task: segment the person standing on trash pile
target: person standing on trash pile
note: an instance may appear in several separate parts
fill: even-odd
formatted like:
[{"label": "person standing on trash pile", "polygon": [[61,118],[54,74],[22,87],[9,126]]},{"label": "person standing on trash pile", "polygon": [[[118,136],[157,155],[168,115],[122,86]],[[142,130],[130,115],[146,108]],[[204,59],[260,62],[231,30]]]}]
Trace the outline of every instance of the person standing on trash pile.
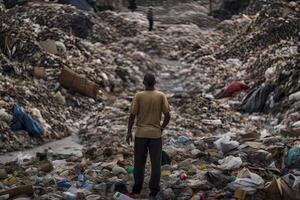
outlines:
[{"label": "person standing on trash pile", "polygon": [[[126,141],[129,145],[133,138],[132,129],[136,117],[137,119],[136,126],[137,126],[134,143],[134,181],[135,181],[132,192],[132,195],[140,195],[144,181],[145,166],[147,158],[148,150],[150,155],[151,165],[151,176],[149,184],[150,192],[150,199],[154,199],[160,190],[159,183],[160,183],[162,148],[162,137],[161,139],[162,132],[166,127],[170,120],[170,107],[165,94],[155,89],[156,80],[154,74],[145,74],[143,83],[145,87],[144,91],[136,93],[132,101],[128,126],[128,131]],[[161,126],[161,117],[164,113],[164,120]]]},{"label": "person standing on trash pile", "polygon": [[147,14],[147,18],[149,23],[149,31],[152,31],[153,29],[154,24],[153,9],[151,6],[148,10]]}]

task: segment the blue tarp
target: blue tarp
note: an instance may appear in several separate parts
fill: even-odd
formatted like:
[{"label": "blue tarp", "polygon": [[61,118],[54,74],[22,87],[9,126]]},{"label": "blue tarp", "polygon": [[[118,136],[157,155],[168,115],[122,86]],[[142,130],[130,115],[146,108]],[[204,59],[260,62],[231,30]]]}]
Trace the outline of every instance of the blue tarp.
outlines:
[{"label": "blue tarp", "polygon": [[67,0],[67,3],[76,7],[77,9],[89,11],[93,11],[93,9],[89,3],[85,0]]},{"label": "blue tarp", "polygon": [[44,132],[44,130],[40,123],[33,119],[29,114],[25,113],[21,107],[15,104],[13,106],[13,118],[11,126],[11,130],[14,131],[18,131],[23,130],[27,131],[30,136],[37,137],[41,136]]}]

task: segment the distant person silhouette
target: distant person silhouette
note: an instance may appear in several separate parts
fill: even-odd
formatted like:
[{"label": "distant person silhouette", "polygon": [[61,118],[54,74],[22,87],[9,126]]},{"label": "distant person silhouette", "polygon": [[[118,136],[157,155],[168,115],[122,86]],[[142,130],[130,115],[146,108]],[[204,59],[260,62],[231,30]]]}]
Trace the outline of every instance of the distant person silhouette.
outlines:
[{"label": "distant person silhouette", "polygon": [[151,6],[148,10],[147,14],[147,18],[149,23],[149,31],[152,31],[153,29],[154,24],[153,9]]}]

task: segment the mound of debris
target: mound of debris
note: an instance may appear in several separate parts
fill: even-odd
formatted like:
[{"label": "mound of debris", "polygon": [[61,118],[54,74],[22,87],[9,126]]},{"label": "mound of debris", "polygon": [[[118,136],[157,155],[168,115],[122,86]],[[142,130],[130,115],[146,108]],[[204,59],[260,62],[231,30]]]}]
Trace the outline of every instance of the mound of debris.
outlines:
[{"label": "mound of debris", "polygon": [[108,93],[122,92],[126,86],[143,82],[135,76],[138,74],[142,77],[143,72],[147,70],[155,70],[157,66],[144,52],[134,51],[128,53],[123,51],[122,47],[108,46],[125,37],[132,37],[138,34],[143,26],[130,19],[124,18],[114,12],[103,12],[98,15],[91,12],[83,12],[71,6],[52,3],[32,3],[24,6],[11,9],[2,14],[0,21],[0,37],[4,39],[0,41],[1,99],[4,103],[0,107],[3,111],[1,116],[14,115],[11,108],[13,104],[19,104],[28,115],[32,109],[38,110],[40,117],[35,117],[44,128],[44,134],[42,138],[32,138],[26,134],[17,134],[11,131],[9,120],[1,122],[1,143],[0,152],[17,150],[50,140],[64,137],[76,131],[76,121],[86,112],[93,109],[100,102],[107,99]]}]

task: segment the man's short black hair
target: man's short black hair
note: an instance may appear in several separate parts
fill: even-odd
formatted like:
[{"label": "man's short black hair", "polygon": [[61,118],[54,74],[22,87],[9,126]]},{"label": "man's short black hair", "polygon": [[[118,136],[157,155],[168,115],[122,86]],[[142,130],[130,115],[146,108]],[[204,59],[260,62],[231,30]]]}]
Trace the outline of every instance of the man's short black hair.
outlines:
[{"label": "man's short black hair", "polygon": [[155,77],[153,74],[149,73],[148,73],[146,74],[145,74],[144,78],[144,82],[143,82],[145,86],[149,87],[153,87],[154,86],[156,82]]}]

